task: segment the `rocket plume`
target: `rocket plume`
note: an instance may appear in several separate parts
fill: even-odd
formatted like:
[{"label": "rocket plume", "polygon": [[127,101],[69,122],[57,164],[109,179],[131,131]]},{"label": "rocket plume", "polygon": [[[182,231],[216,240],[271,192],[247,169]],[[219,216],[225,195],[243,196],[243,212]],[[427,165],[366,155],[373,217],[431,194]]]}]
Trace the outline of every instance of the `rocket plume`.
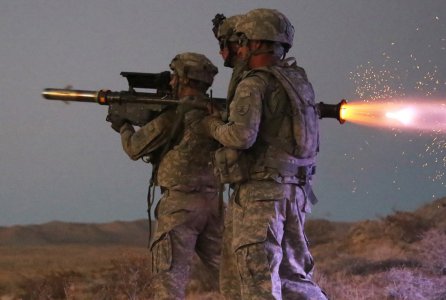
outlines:
[{"label": "rocket plume", "polygon": [[365,126],[378,127],[393,129],[446,132],[446,99],[437,101],[418,99],[410,99],[410,101],[391,98],[392,102],[381,101],[365,102],[350,102],[342,105],[340,113],[343,120]]}]

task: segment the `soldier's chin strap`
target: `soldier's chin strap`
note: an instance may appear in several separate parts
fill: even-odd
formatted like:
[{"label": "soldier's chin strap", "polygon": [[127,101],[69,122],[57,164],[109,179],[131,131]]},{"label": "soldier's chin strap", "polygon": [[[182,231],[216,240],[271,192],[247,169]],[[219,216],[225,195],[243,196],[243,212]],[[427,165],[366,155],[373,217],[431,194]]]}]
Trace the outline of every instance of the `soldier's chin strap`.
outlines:
[{"label": "soldier's chin strap", "polygon": [[[257,49],[253,50],[249,50],[247,53],[247,58],[244,60],[243,61],[248,65],[251,59],[255,56],[263,54],[268,54],[275,55],[274,50],[270,49]],[[285,51],[284,53],[280,59],[278,57],[277,60],[280,61],[278,60],[282,61],[285,59],[286,53]]]},{"label": "soldier's chin strap", "polygon": [[177,78],[176,82],[174,86],[172,86],[172,95],[174,99],[178,99],[179,97],[181,86],[180,82],[180,78],[179,74],[175,71],[174,71],[173,75],[178,77]]},{"label": "soldier's chin strap", "polygon": [[274,54],[274,51],[270,49],[255,49],[257,50],[250,51],[250,57],[262,54]]},{"label": "soldier's chin strap", "polygon": [[[248,51],[248,55],[246,61],[249,62],[252,57],[255,56],[262,54],[272,54],[274,55],[275,53],[273,49],[256,49],[254,50],[250,50]],[[249,43],[249,39],[243,34],[241,35],[239,39],[239,44],[242,48],[243,46],[247,47]],[[281,58],[279,59],[281,60],[285,59],[286,55],[287,54],[289,49],[288,48],[283,46],[283,44],[282,44],[284,52]]]},{"label": "soldier's chin strap", "polygon": [[270,50],[264,49],[257,49],[255,50],[249,50],[248,53],[247,57],[245,61],[246,61],[248,64],[252,57],[262,54],[274,54],[273,50],[269,49]]}]

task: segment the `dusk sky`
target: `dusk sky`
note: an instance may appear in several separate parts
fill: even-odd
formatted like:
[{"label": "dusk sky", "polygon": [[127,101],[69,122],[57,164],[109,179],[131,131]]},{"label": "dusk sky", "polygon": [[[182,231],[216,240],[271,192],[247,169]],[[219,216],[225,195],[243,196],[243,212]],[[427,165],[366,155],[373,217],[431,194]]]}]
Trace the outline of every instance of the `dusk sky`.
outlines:
[{"label": "dusk sky", "polygon": [[[127,89],[126,80],[119,75],[121,71],[156,72],[167,70],[170,60],[179,52],[199,52],[210,58],[219,69],[213,88],[213,96],[224,98],[231,71],[224,67],[212,31],[212,20],[217,12],[229,16],[262,7],[278,9],[288,17],[295,27],[294,45],[288,56],[296,57],[298,64],[305,68],[315,90],[317,101],[334,104],[344,98],[351,102],[374,103],[381,97],[391,101],[416,101],[419,105],[431,100],[441,109],[446,103],[446,2],[442,0],[324,0],[316,1],[282,0],[278,1],[194,0],[130,0],[126,1],[110,0],[15,0],[0,2],[0,226],[43,223],[55,220],[74,222],[103,222],[146,218],[146,196],[151,166],[141,161],[131,161],[122,150],[119,136],[106,121],[107,108],[93,103],[70,103],[44,100],[40,95],[44,88],[63,88],[69,84],[75,89],[96,90],[105,88],[118,91]],[[382,217],[397,210],[413,210],[425,203],[446,196],[446,131],[424,131],[364,126],[347,122],[341,126],[336,120],[321,120],[321,143],[314,189],[320,201],[313,209],[312,217],[341,221],[352,221]]]}]

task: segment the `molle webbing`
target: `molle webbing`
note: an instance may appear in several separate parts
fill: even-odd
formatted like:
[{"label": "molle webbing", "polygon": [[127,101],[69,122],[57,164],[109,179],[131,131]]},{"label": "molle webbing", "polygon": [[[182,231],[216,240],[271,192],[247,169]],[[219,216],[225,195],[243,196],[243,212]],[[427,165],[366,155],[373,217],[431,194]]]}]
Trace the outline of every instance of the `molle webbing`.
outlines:
[{"label": "molle webbing", "polygon": [[271,99],[272,96],[278,94],[283,93],[283,97],[278,97],[274,98],[278,101],[273,111],[268,101],[263,101],[262,106],[262,121],[260,127],[259,140],[264,146],[273,145],[280,149],[281,149],[288,153],[293,153],[294,144],[280,138],[280,131],[282,128],[285,118],[290,116],[288,109],[288,101],[286,92],[270,72],[257,72],[256,75],[260,77],[267,85],[266,90],[264,95],[264,99]]},{"label": "molle webbing", "polygon": [[[263,70],[273,75],[278,80],[285,91],[288,99],[286,99],[289,104],[291,120],[291,126],[295,144],[294,151],[289,153],[299,158],[304,158],[315,157],[318,151],[319,146],[318,125],[318,117],[314,101],[314,93],[311,85],[308,81],[304,70],[296,66],[278,67],[263,68]],[[279,136],[276,133],[274,137]]]},{"label": "molle webbing", "polygon": [[[255,163],[251,169],[252,174],[265,168],[283,177],[296,177],[303,184],[308,181],[315,172],[315,159],[318,149],[318,121],[314,106],[314,96],[311,86],[307,80],[304,70],[298,67],[286,70],[280,68],[263,68],[254,70],[250,73],[262,79],[267,85],[264,96],[262,119],[257,142],[255,148],[250,153]],[[288,73],[294,77],[288,78]],[[298,85],[304,85],[298,87],[294,87]]]}]

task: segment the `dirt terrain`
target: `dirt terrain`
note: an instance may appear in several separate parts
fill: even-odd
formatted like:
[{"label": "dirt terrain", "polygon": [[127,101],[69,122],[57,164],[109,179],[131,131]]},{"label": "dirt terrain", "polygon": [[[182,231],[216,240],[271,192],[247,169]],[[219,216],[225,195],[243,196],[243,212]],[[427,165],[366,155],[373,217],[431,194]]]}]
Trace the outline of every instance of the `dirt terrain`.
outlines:
[{"label": "dirt terrain", "polygon": [[[147,247],[148,225],[146,219],[132,222],[117,222],[102,224],[85,224],[54,222],[37,225],[0,227],[0,299],[148,299],[150,295],[150,263]],[[325,289],[332,299],[352,300],[359,299],[416,299],[446,300],[446,197],[428,204],[413,212],[397,212],[384,218],[351,223],[332,222],[325,220],[308,220],[306,227],[316,264],[314,279]],[[206,281],[207,275],[198,260],[193,273],[193,279],[188,287],[188,299],[222,299],[218,294],[210,289],[211,284]]]}]

